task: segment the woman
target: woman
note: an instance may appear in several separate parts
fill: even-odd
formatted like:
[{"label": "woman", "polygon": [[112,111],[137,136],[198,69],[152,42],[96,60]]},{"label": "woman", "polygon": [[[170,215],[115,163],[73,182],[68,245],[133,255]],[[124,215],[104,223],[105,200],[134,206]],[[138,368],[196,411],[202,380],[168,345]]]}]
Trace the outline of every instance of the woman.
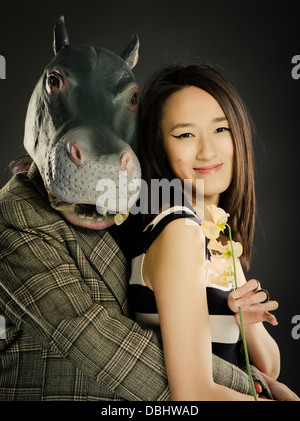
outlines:
[{"label": "woman", "polygon": [[[240,351],[238,307],[242,308],[243,320],[251,362],[261,371],[274,379],[279,375],[280,359],[278,347],[263,325],[264,320],[276,326],[276,318],[268,312],[277,308],[278,302],[266,300],[265,290],[258,291],[258,283],[254,279],[246,282],[241,264],[237,262],[237,275],[239,288],[233,292],[207,283],[206,264],[207,251],[205,239],[200,226],[200,209],[196,199],[197,180],[204,180],[204,210],[209,203],[221,207],[230,214],[229,222],[235,239],[243,244],[243,262],[248,269],[250,263],[255,215],[255,201],[251,135],[251,126],[244,105],[233,87],[216,70],[207,66],[192,65],[169,67],[156,72],[148,82],[141,99],[140,118],[140,157],[144,178],[150,188],[153,179],[180,180],[183,186],[186,179],[192,180],[192,193],[180,208],[173,202],[165,204],[163,196],[158,217],[150,213],[145,216],[143,236],[133,261],[131,278],[130,282],[137,320],[145,327],[161,327],[165,359],[172,400],[250,400],[254,398],[214,383],[212,375],[212,351],[231,362],[238,364]],[[149,187],[149,206],[155,200]],[[204,219],[209,218],[205,210]]]}]

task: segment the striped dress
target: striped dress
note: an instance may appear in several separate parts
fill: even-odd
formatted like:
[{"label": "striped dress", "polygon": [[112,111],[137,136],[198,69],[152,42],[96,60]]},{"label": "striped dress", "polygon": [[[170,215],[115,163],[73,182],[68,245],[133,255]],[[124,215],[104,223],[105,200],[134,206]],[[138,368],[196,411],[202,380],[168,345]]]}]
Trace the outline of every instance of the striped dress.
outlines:
[{"label": "striped dress", "polygon": [[[176,206],[166,210],[161,213],[144,229],[139,246],[132,261],[132,270],[129,282],[129,287],[132,305],[136,320],[143,328],[160,329],[159,318],[155,298],[153,291],[146,286],[142,276],[142,267],[145,254],[147,250],[167,224],[176,219],[181,218],[189,218],[201,223],[200,219],[196,215],[189,207]],[[207,277],[207,283],[206,287],[212,342],[212,349],[213,353],[233,364],[238,365],[241,345],[240,338],[240,331],[233,312],[229,308],[227,304],[227,299],[230,292],[230,288],[225,288],[214,284],[210,284]],[[209,252],[207,249],[207,256],[209,259]]]}]

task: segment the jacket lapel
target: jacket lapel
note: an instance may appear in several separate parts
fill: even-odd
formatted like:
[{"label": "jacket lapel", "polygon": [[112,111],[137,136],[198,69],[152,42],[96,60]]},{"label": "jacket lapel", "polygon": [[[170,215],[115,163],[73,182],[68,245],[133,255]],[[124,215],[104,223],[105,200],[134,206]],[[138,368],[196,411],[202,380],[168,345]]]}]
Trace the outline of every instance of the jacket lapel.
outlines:
[{"label": "jacket lapel", "polygon": [[123,311],[126,313],[128,312],[128,284],[129,272],[128,263],[126,259],[115,241],[108,231],[104,230],[99,230],[99,231],[77,227],[70,226],[78,242],[86,257],[93,266],[95,271],[99,274],[120,305]]}]

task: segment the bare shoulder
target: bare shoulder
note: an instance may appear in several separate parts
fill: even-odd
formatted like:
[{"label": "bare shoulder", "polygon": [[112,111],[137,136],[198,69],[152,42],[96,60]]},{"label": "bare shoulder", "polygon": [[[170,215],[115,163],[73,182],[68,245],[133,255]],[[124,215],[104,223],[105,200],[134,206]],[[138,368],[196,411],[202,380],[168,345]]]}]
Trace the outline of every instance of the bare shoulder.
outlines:
[{"label": "bare shoulder", "polygon": [[[143,274],[145,281],[148,286],[153,284],[159,278],[168,278],[171,272],[174,279],[175,272],[179,273],[183,271],[187,272],[187,267],[191,270],[204,262],[205,258],[205,238],[200,227],[197,223],[186,218],[180,218],[169,223],[151,245],[146,254],[144,261]],[[157,277],[160,272],[162,277]],[[155,280],[153,278],[155,274]]]},{"label": "bare shoulder", "polygon": [[160,234],[157,239],[162,243],[169,242],[171,247],[181,244],[183,240],[186,247],[188,243],[192,246],[198,245],[205,242],[205,238],[202,231],[200,225],[196,222],[188,218],[179,218],[169,223]]}]

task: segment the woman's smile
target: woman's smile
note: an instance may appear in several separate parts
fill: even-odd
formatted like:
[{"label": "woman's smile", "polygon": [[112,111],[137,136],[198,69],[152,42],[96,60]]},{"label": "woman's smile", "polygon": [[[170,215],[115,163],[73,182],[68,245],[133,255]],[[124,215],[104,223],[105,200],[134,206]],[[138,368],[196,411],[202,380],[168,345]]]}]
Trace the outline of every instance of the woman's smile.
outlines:
[{"label": "woman's smile", "polygon": [[220,170],[223,164],[222,163],[220,164],[213,165],[200,167],[196,168],[193,168],[195,171],[201,174],[213,174]]}]

